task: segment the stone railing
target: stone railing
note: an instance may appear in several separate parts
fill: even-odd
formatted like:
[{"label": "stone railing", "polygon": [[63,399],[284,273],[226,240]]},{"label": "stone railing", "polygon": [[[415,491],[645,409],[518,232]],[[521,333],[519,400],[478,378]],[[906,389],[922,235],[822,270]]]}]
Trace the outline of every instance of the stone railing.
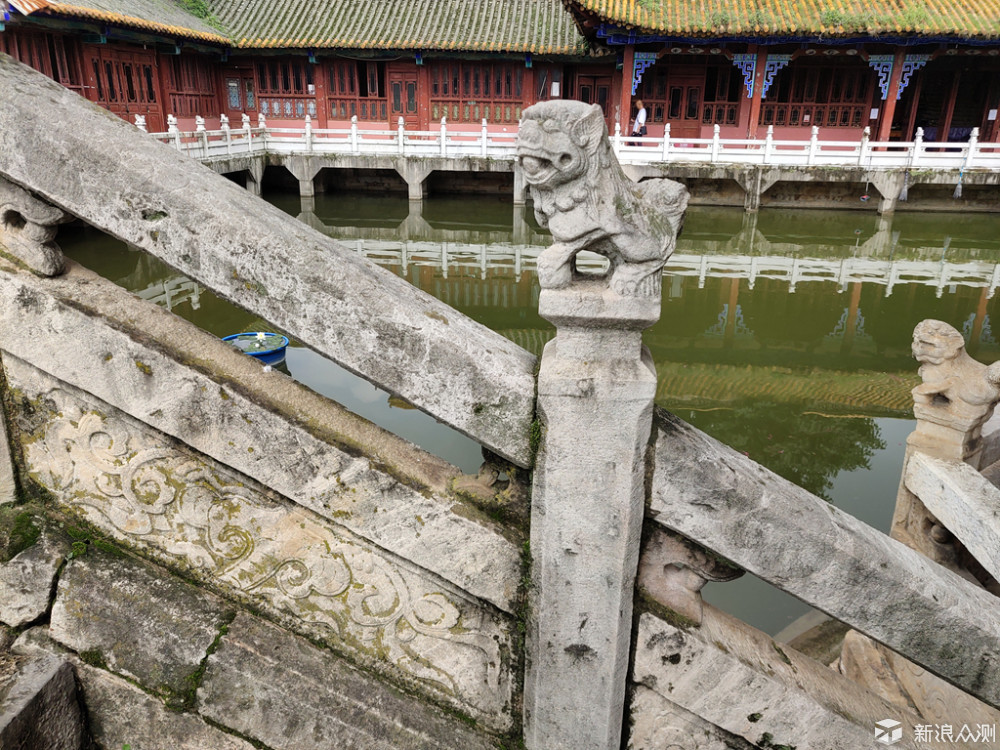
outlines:
[{"label": "stone railing", "polygon": [[[711,138],[673,138],[668,124],[663,137],[632,138],[617,131],[612,137],[613,149],[620,162],[635,165],[672,162],[735,165],[843,167],[871,170],[889,169],[932,170],[1000,170],[1000,143],[979,143],[979,130],[975,128],[967,142],[924,142],[922,129],[917,129],[915,141],[872,142],[867,127],[861,140],[820,140],[819,128],[813,126],[809,139],[775,139],[772,125],[764,139],[721,139],[719,125]],[[485,119],[478,130],[449,125],[443,117],[439,127],[429,130],[405,130],[401,117],[397,129],[361,126],[355,117],[349,128],[315,128],[308,115],[302,128],[270,127],[262,114],[254,124],[246,114],[239,127],[230,124],[228,116],[222,115],[220,129],[207,129],[201,116],[194,131],[181,131],[172,117],[168,132],[150,134],[156,139],[172,145],[179,151],[200,159],[258,153],[301,153],[458,158],[479,157],[508,161],[515,161],[517,129],[500,133],[489,129]],[[145,124],[137,118],[137,125],[145,131]]]},{"label": "stone railing", "polygon": [[[558,101],[527,110],[516,147],[539,220],[555,239],[539,258],[540,314],[557,327],[534,376],[536,358],[30,69],[0,55],[0,338],[4,414],[12,450],[21,495],[34,492],[43,538],[1,566],[0,620],[20,632],[14,651],[65,693],[70,660],[103,747],[126,745],[142,723],[154,734],[210,747],[246,749],[246,740],[280,750],[308,745],[485,748],[502,738],[535,749],[617,750],[629,725],[634,748],[751,746],[860,747],[888,715],[906,732],[899,747],[947,747],[916,736],[923,718],[700,602],[700,588],[747,570],[832,615],[994,707],[1000,704],[1000,606],[987,591],[841,512],[653,406],[657,379],[641,333],[659,317],[662,270],[674,247],[687,193],[668,179],[631,183],[617,165],[598,107]],[[63,258],[55,241],[58,225],[76,217],[127,241],[473,438],[490,450],[478,477],[461,477],[449,466]],[[609,259],[604,276],[581,274],[575,257],[588,249]],[[522,468],[533,468],[529,528],[524,523]],[[636,575],[643,594],[634,613]]]}]

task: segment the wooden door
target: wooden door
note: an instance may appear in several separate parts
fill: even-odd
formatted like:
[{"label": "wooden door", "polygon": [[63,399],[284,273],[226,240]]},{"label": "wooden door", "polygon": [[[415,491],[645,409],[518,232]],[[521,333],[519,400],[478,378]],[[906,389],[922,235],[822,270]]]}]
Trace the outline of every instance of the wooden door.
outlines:
[{"label": "wooden door", "polygon": [[89,64],[86,72],[91,79],[89,91],[92,99],[123,119],[133,123],[136,113],[146,117],[147,131],[152,132],[163,132],[166,128],[162,104],[159,100],[159,74],[155,56],[152,52],[142,51],[130,52],[107,48],[102,48],[88,51]]},{"label": "wooden door", "polygon": [[226,72],[225,79],[225,92],[227,111],[227,115],[230,119],[230,127],[241,127],[241,117],[244,112],[251,116],[252,122],[256,125],[256,114],[257,108],[254,77],[251,71],[237,71]]},{"label": "wooden door", "polygon": [[399,117],[403,117],[405,129],[419,129],[418,98],[417,94],[418,88],[416,71],[402,70],[389,70],[387,74],[389,101],[389,127],[396,127]]},{"label": "wooden door", "polygon": [[596,75],[578,75],[576,79],[576,87],[575,98],[579,101],[589,104],[598,104],[601,108],[611,135],[614,131],[613,116],[611,104],[611,92],[612,80],[610,76]]},{"label": "wooden door", "polygon": [[687,74],[682,76],[672,76],[668,79],[664,118],[665,122],[671,125],[671,138],[698,138],[701,132],[701,107],[703,100],[704,76]]}]

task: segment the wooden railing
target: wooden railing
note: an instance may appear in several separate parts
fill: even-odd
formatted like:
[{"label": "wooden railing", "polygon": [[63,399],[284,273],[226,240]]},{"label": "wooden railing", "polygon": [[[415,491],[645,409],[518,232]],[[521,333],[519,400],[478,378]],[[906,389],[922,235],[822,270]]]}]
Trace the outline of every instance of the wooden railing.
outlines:
[{"label": "wooden railing", "polygon": [[[921,129],[913,142],[871,142],[867,127],[861,140],[820,140],[818,127],[813,127],[807,140],[775,139],[771,127],[765,139],[722,139],[717,124],[712,138],[672,138],[668,124],[665,137],[631,138],[617,128],[611,142],[620,161],[627,164],[680,163],[837,167],[865,169],[958,170],[1000,171],[1000,143],[979,143],[977,128],[967,142],[924,142]],[[178,150],[199,159],[255,152],[463,157],[478,156],[511,161],[516,157],[516,132],[491,132],[486,120],[481,121],[479,132],[452,127],[443,117],[438,128],[427,130],[406,130],[401,119],[396,129],[360,125],[355,115],[349,128],[317,129],[307,117],[303,128],[271,128],[261,116],[254,127],[247,116],[239,128],[231,127],[224,115],[220,130],[205,130],[203,123],[194,131],[178,131],[175,118],[168,132],[151,134],[155,139],[172,144]]]}]

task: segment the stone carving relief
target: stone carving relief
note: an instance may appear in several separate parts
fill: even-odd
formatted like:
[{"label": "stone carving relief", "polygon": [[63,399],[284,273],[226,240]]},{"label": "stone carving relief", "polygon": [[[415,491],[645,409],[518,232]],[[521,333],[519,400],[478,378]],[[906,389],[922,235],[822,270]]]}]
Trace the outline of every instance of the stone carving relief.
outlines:
[{"label": "stone carving relief", "polygon": [[518,160],[533,197],[537,221],[552,232],[554,243],[540,255],[538,262],[539,283],[543,289],[559,289],[568,286],[577,276],[574,258],[583,250],[593,251],[610,259],[609,284],[611,290],[622,297],[659,297],[663,265],[673,251],[689,195],[681,184],[663,178],[634,183],[624,174],[612,150],[601,109],[596,105],[563,100],[539,103],[524,110],[519,130],[517,145]]},{"label": "stone carving relief", "polygon": [[64,267],[64,255],[54,240],[59,225],[73,219],[73,217],[41,200],[29,192],[0,176],[0,244],[33,271],[44,276],[54,276],[60,274]]},{"label": "stone carving relief", "polygon": [[720,582],[733,580],[743,575],[744,571],[731,565],[716,557],[681,536],[656,528],[647,542],[641,555],[638,572],[638,585],[653,599],[700,625],[703,617],[703,602],[700,591],[710,581]]},{"label": "stone carving relief", "polygon": [[511,648],[506,628],[494,615],[449,585],[294,506],[289,506],[250,486],[224,468],[173,445],[169,439],[59,386],[31,398],[31,403],[45,406],[41,420],[36,411],[27,434],[25,454],[31,476],[69,509],[112,536],[117,537],[238,596],[301,624],[295,628],[317,636],[382,672],[388,664],[403,679],[449,697],[473,714],[495,718],[508,712],[511,686],[502,655]]}]

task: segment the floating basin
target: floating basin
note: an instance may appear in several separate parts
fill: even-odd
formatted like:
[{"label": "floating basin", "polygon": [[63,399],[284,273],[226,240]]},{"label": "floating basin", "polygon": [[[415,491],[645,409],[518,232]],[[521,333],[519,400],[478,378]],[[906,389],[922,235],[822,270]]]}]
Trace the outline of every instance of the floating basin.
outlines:
[{"label": "floating basin", "polygon": [[268,365],[276,365],[285,359],[289,339],[285,336],[270,332],[245,332],[226,336],[221,340],[226,341],[244,353],[249,355]]}]

